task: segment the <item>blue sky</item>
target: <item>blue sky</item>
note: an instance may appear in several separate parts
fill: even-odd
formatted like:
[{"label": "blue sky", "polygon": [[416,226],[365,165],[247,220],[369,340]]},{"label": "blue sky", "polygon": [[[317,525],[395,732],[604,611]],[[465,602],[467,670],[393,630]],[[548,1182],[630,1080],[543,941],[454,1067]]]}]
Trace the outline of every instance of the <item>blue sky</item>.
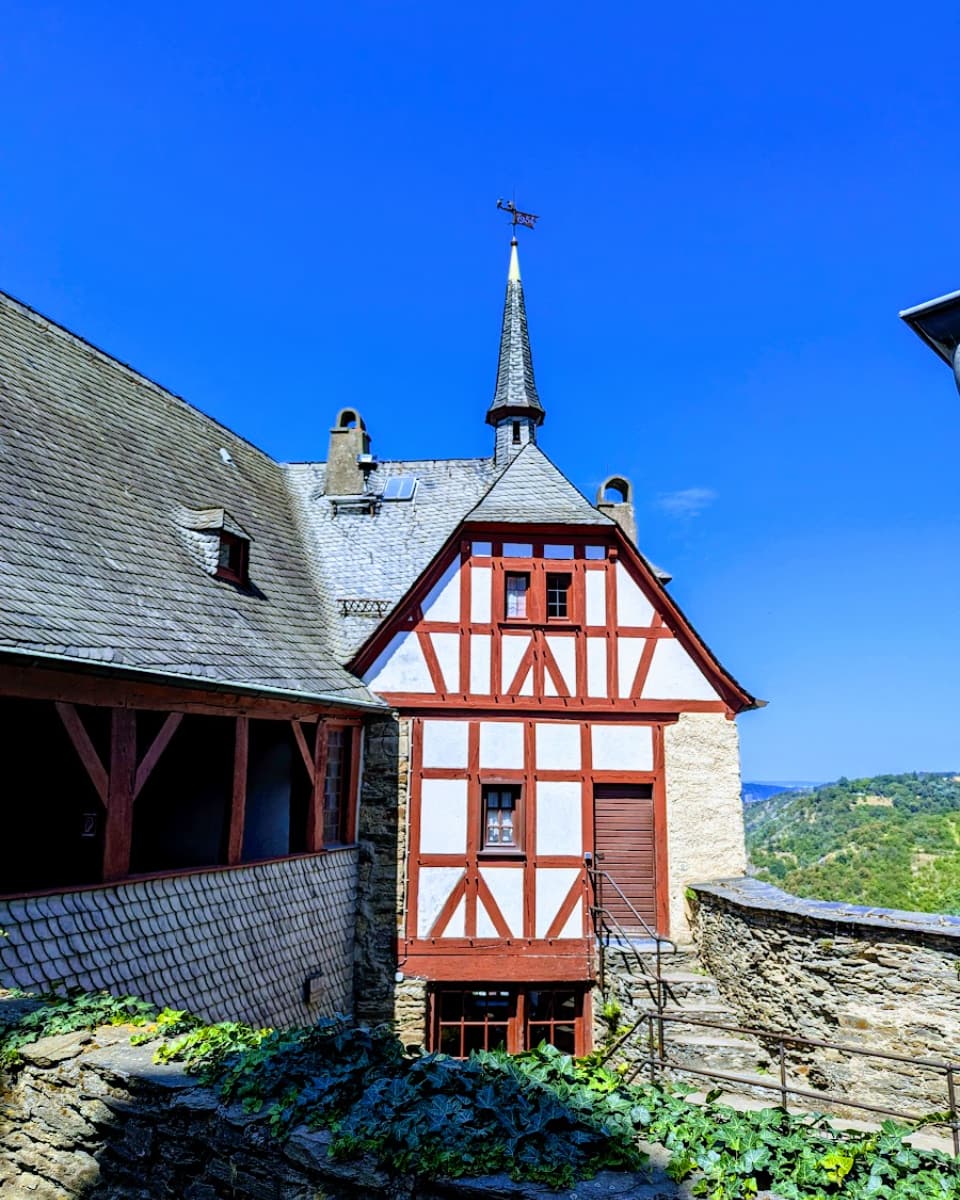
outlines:
[{"label": "blue sky", "polygon": [[12,2],[5,6],[0,55],[0,286],[143,370],[283,459],[323,458],[332,414],[346,402],[361,408],[381,458],[487,454],[492,440],[482,420],[492,391],[509,236],[494,201],[505,194],[543,217],[520,248],[538,382],[548,416],[541,444],[588,496],[614,470],[634,480],[641,548],[675,574],[672,592],[734,674],[770,706],[741,720],[745,778],[823,779],[884,771],[959,768],[960,404],[948,370],[896,319],[898,309],[960,287],[957,49],[960,17],[885,3],[806,6],[531,2],[509,6],[397,3],[127,6]]}]

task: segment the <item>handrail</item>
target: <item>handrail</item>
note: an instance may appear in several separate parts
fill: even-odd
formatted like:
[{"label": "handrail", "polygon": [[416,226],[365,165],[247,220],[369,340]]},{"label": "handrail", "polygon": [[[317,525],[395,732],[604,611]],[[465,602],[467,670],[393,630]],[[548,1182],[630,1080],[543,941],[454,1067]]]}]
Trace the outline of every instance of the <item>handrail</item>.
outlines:
[{"label": "handrail", "polygon": [[[841,1105],[846,1107],[898,1118],[912,1122],[945,1127],[950,1131],[954,1157],[960,1158],[960,1108],[957,1091],[960,1062],[929,1058],[919,1058],[843,1043],[810,1038],[777,1030],[767,1030],[722,1024],[660,1010],[643,1013],[619,1045],[646,1021],[648,1028],[647,1057],[638,1061],[637,1068],[648,1067],[652,1083],[659,1069],[669,1068],[684,1073],[779,1093],[783,1110],[788,1111],[788,1096]],[[946,1120],[930,1120],[929,1116],[869,1103],[849,1097],[792,1086],[787,1083],[787,1045],[820,1048],[860,1057],[870,1057],[936,1071],[945,1075],[947,1098]],[[761,1078],[688,1065],[670,1058],[665,1048],[664,1027],[669,1022],[691,1026],[747,1035],[778,1044],[779,1079],[768,1082]]]},{"label": "handrail", "polygon": [[604,870],[594,866],[588,861],[586,865],[586,871],[592,882],[596,896],[596,879],[602,876],[612,887],[643,929],[647,936],[658,944],[663,943],[671,946],[675,952],[677,948],[676,943],[652,929],[647,922],[636,909],[612,876]]}]

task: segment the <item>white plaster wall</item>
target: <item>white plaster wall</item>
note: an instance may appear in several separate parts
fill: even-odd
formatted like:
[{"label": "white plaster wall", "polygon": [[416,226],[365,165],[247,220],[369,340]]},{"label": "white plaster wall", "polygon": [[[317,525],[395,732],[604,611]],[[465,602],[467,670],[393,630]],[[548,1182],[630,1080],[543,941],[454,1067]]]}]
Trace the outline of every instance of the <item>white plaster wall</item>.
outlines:
[{"label": "white plaster wall", "polygon": [[609,724],[593,724],[591,729],[593,766],[595,770],[629,771],[653,771],[653,749],[652,730],[649,725]]},{"label": "white plaster wall", "polygon": [[635,582],[622,563],[618,562],[616,566],[617,606],[617,620],[620,625],[635,627],[645,627],[651,624],[654,612],[653,606]]},{"label": "white plaster wall", "polygon": [[546,636],[546,642],[570,695],[576,695],[576,690],[575,639],[570,636]]},{"label": "white plaster wall", "polygon": [[471,621],[478,623],[488,623],[491,619],[492,570],[488,567],[473,567],[471,575]]},{"label": "white plaster wall", "polygon": [[426,854],[465,854],[467,837],[467,780],[425,779],[421,781],[421,807],[420,852]]},{"label": "white plaster wall", "polygon": [[579,873],[578,868],[538,868],[536,872],[536,937],[545,937],[562,904]]},{"label": "white plaster wall", "polygon": [[585,573],[586,605],[586,621],[587,625],[606,626],[606,570],[589,570]]},{"label": "white plaster wall", "polygon": [[[523,936],[523,867],[481,867],[480,873],[496,902],[513,936]],[[482,905],[478,904],[478,930],[479,928],[479,915]]]},{"label": "white plaster wall", "polygon": [[427,937],[443,906],[453,889],[463,876],[464,872],[461,867],[429,867],[420,869],[419,880],[417,924],[418,936]]},{"label": "white plaster wall", "polygon": [[522,770],[524,766],[524,728],[522,722],[498,721],[486,721],[480,723],[480,745],[479,750],[480,764],[481,768],[497,768]]},{"label": "white plaster wall", "polygon": [[427,767],[450,768],[466,768],[468,764],[468,740],[469,722],[457,720],[424,720],[423,725],[422,754],[422,766]]},{"label": "white plaster wall", "polygon": [[587,637],[587,695],[595,697],[607,697],[608,693],[607,682],[607,639],[600,637]]},{"label": "white plaster wall", "polygon": [[643,698],[659,699],[718,700],[718,694],[676,638],[663,638],[658,640],[645,684],[642,691]]},{"label": "white plaster wall", "polygon": [[460,642],[458,634],[450,633],[431,633],[430,637],[446,687],[447,691],[459,692],[460,688],[460,671],[459,656]]},{"label": "white plaster wall", "polygon": [[619,637],[617,641],[618,663],[618,684],[620,697],[629,697],[631,692],[638,665],[647,639]]},{"label": "white plaster wall", "polygon": [[530,642],[529,635],[510,636],[505,634],[501,641],[501,664],[502,670],[501,691],[505,693],[513,681],[522,658]]},{"label": "white plaster wall", "polygon": [[536,751],[536,764],[539,769],[554,770],[579,770],[581,765],[580,726],[578,722],[554,722],[535,725]]},{"label": "white plaster wall", "polygon": [[458,622],[460,618],[460,572],[458,562],[454,560],[431,590],[423,604],[423,614],[425,619],[431,621]]},{"label": "white plaster wall", "polygon": [[465,911],[466,907],[465,898],[461,898],[449,922],[445,928],[441,936],[446,937],[463,938],[465,935]]},{"label": "white plaster wall", "polygon": [[583,855],[582,824],[582,784],[578,782],[539,781],[536,786],[536,851],[538,855]]},{"label": "white plaster wall", "polygon": [[435,690],[415,632],[397,635],[363,678],[365,683],[375,692],[416,692],[431,693]]},{"label": "white plaster wall", "polygon": [[489,635],[481,634],[470,635],[470,691],[475,694],[486,695],[492,695],[491,676],[491,639]]},{"label": "white plaster wall", "polygon": [[719,713],[698,714],[684,713],[676,723],[665,726],[664,742],[667,816],[670,923],[670,936],[675,940],[690,941],[691,935],[685,911],[684,889],[691,883],[744,874],[746,870],[740,775],[738,733],[735,723]]}]

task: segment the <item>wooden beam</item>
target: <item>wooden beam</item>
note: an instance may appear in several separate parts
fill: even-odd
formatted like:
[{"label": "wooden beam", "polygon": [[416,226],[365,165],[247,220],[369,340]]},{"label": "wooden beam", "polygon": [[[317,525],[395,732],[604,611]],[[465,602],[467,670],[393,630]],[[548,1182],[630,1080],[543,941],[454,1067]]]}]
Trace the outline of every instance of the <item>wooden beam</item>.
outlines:
[{"label": "wooden beam", "polygon": [[132,831],[133,802],[136,771],[136,712],[130,709],[116,708],[111,711],[111,749],[103,859],[103,876],[105,881],[121,879],[129,874]]},{"label": "wooden beam", "polygon": [[54,706],[73,745],[78,754],[101,801],[106,808],[108,801],[108,775],[80,717],[73,704],[57,701]]},{"label": "wooden beam", "polygon": [[306,845],[308,852],[314,852],[323,848],[324,787],[326,774],[327,744],[327,724],[321,721],[317,726],[312,767],[312,784],[308,803],[307,816]]},{"label": "wooden beam", "polygon": [[302,726],[297,720],[292,720],[290,724],[305,767],[312,785],[315,784],[315,770],[314,755],[308,746]]},{"label": "wooden beam", "polygon": [[138,797],[156,764],[182,721],[183,714],[175,712],[168,715],[164,723],[145,754],[136,772],[134,788],[134,800]]},{"label": "wooden beam", "polygon": [[241,862],[242,857],[247,787],[249,751],[249,719],[245,716],[238,716],[236,720],[233,782],[231,802],[227,860],[229,865],[235,865]]}]

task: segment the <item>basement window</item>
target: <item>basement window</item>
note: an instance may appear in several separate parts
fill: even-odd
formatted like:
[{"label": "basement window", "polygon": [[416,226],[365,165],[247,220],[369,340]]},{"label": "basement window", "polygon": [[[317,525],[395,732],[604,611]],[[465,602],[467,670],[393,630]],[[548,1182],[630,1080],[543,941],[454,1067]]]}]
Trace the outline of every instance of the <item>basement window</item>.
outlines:
[{"label": "basement window", "polygon": [[247,540],[224,530],[220,530],[218,554],[215,576],[220,579],[243,585],[248,582],[248,556],[249,544]]}]

